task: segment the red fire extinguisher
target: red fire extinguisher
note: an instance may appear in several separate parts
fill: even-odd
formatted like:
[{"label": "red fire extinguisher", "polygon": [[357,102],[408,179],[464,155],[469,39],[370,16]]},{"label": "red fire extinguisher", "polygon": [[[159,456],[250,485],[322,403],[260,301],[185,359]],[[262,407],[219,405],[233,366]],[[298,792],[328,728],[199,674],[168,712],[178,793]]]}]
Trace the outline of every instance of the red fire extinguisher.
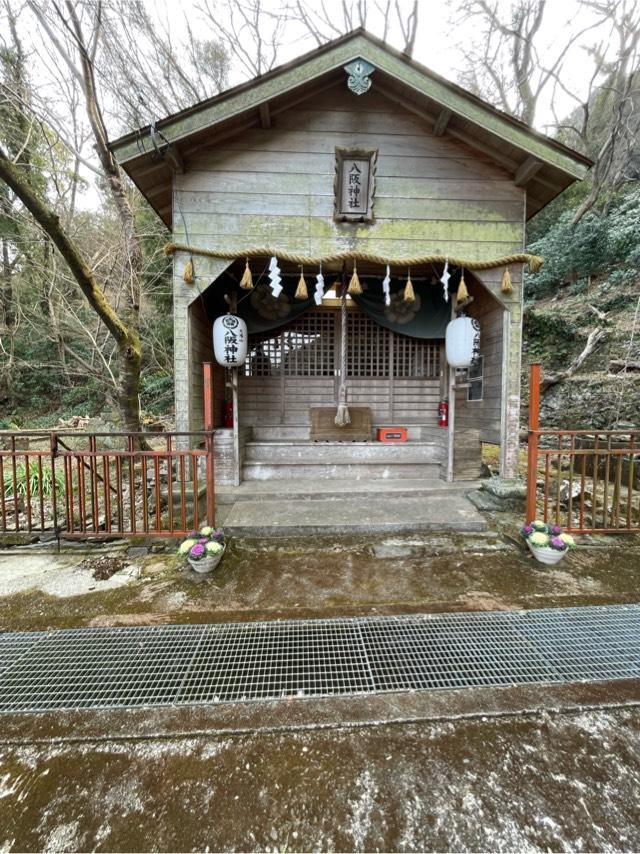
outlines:
[{"label": "red fire extinguisher", "polygon": [[448,427],[448,417],[449,405],[447,400],[440,400],[438,408],[438,427]]},{"label": "red fire extinguisher", "polygon": [[233,428],[233,400],[225,400],[223,407],[223,424],[225,428]]}]

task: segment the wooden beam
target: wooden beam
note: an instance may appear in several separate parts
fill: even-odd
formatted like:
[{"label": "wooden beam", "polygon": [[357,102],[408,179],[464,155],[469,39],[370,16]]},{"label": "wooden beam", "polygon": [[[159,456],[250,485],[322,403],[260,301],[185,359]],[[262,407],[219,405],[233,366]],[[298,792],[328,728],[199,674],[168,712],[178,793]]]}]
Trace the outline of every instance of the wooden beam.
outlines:
[{"label": "wooden beam", "polygon": [[541,161],[533,157],[528,157],[518,168],[514,177],[514,182],[516,186],[523,187],[539,172],[543,165]]},{"label": "wooden beam", "polygon": [[408,111],[413,113],[433,127],[435,121],[435,117],[406,99],[396,94],[392,91],[380,86],[377,83],[375,88],[377,93],[381,94],[386,98],[391,101],[398,104]]},{"label": "wooden beam", "polygon": [[497,149],[478,141],[467,132],[458,130],[451,127],[448,132],[449,136],[458,140],[473,149],[484,154],[495,162],[498,166],[512,170],[517,169],[517,163],[506,156]]},{"label": "wooden beam", "polygon": [[452,111],[448,109],[443,109],[436,120],[433,131],[434,136],[443,136],[453,115]]},{"label": "wooden beam", "polygon": [[265,102],[259,105],[260,125],[263,129],[267,129],[271,127],[271,117],[270,108],[268,102]]},{"label": "wooden beam", "polygon": [[173,172],[176,173],[183,174],[185,170],[184,161],[180,152],[176,145],[170,145],[163,151],[165,161],[168,162]]}]

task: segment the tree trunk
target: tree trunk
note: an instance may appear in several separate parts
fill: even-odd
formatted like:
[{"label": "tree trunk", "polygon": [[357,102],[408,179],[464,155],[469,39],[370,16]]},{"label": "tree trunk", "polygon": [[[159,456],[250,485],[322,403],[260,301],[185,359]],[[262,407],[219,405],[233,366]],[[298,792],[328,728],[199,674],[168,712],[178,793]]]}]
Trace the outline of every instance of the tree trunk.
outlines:
[{"label": "tree trunk", "polygon": [[64,230],[56,213],[34,191],[29,184],[27,176],[0,149],[0,177],[20,199],[60,252],[89,304],[104,323],[116,342],[120,356],[121,384],[119,399],[122,420],[128,432],[140,432],[139,403],[139,392],[141,357],[141,349],[137,324],[130,325],[119,317],[107,300],[92,271],[84,260],[78,248]]}]

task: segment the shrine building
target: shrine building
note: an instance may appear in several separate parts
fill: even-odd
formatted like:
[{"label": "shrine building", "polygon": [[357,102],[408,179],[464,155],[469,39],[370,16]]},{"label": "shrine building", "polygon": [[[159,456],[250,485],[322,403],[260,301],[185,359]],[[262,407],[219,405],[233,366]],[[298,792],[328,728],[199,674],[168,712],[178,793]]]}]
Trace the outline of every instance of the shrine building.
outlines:
[{"label": "shrine building", "polygon": [[[518,465],[524,267],[541,261],[525,255],[525,222],[589,170],[590,160],[500,111],[359,29],[251,81],[118,139],[111,146],[120,164],[170,231],[168,250],[173,259],[176,430],[187,432],[215,427],[216,482],[355,480],[472,481],[480,475],[482,442],[500,446],[500,475],[514,478]],[[474,321],[473,357],[453,366],[445,341],[448,325],[460,315]],[[217,363],[211,340],[215,319],[234,316],[227,330],[225,355]],[[247,331],[247,355],[240,365],[228,368],[244,345],[234,337],[236,328]]]}]

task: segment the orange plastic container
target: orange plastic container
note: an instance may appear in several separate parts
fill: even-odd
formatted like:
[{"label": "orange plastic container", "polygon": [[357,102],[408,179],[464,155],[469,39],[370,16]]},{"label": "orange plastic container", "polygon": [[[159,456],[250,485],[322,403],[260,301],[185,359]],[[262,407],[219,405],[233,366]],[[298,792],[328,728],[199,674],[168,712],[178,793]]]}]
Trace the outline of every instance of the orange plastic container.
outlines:
[{"label": "orange plastic container", "polygon": [[401,427],[386,427],[377,429],[377,440],[381,442],[390,443],[401,443],[407,441],[407,428]]}]

